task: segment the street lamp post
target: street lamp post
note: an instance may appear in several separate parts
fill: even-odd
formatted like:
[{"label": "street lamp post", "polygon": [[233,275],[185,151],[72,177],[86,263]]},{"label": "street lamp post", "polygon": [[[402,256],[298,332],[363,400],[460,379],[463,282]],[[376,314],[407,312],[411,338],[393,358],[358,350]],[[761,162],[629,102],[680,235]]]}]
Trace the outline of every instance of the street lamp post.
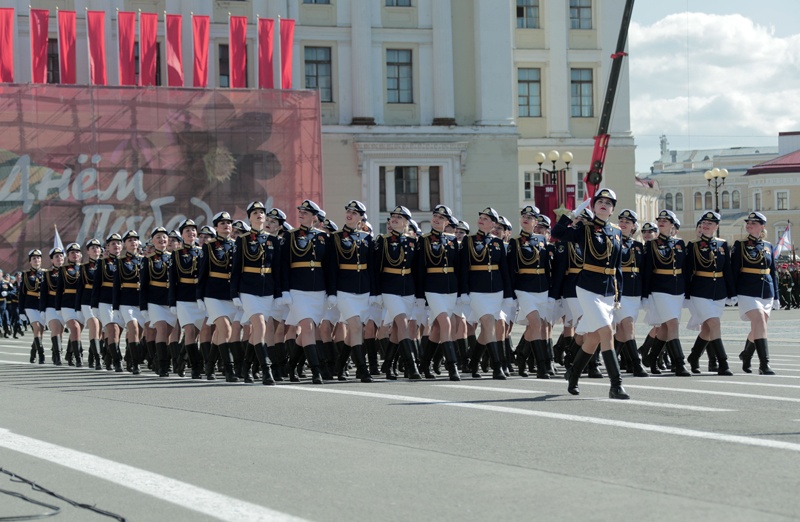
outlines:
[{"label": "street lamp post", "polygon": [[715,198],[715,212],[720,213],[719,202],[719,187],[723,185],[728,174],[728,170],[724,168],[720,169],[715,167],[714,169],[708,170],[704,173],[704,178],[707,180],[709,188],[713,183]]},{"label": "street lamp post", "polygon": [[[555,186],[556,198],[556,208],[551,209],[557,217],[568,211],[564,207],[566,200],[566,174],[570,168],[570,164],[573,159],[573,154],[568,151],[560,153],[556,150],[551,150],[546,155],[542,152],[538,152],[535,156],[535,160],[539,167],[539,171],[542,178],[543,183]],[[560,160],[564,162],[565,166],[563,169],[558,169],[555,164]],[[542,166],[547,159],[552,163],[552,167],[549,169]],[[547,174],[549,178],[549,184],[544,178],[544,174]],[[536,202],[541,207],[543,202]]]}]

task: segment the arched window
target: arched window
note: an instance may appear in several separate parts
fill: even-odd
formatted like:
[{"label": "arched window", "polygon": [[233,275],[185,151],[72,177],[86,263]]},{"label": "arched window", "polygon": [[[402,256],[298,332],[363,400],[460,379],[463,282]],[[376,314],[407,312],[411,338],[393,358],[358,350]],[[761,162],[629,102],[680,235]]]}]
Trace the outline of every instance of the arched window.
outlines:
[{"label": "arched window", "polygon": [[671,193],[667,193],[665,197],[665,208],[668,210],[673,210],[673,196]]},{"label": "arched window", "polygon": [[731,204],[731,208],[734,209],[739,209],[740,207],[740,192],[737,190],[733,190],[732,193]]},{"label": "arched window", "polygon": [[723,191],[722,196],[722,201],[721,208],[724,209],[729,209],[730,207],[730,195],[728,191]]},{"label": "arched window", "polygon": [[675,194],[675,211],[679,211],[679,212],[684,210],[683,205],[683,196],[681,192],[679,192]]},{"label": "arched window", "polygon": [[702,210],[703,208],[703,198],[701,193],[699,192],[695,192],[694,195],[694,206],[695,210]]},{"label": "arched window", "polygon": [[704,201],[704,208],[707,209],[712,209],[713,207],[712,193],[708,190],[705,194]]}]

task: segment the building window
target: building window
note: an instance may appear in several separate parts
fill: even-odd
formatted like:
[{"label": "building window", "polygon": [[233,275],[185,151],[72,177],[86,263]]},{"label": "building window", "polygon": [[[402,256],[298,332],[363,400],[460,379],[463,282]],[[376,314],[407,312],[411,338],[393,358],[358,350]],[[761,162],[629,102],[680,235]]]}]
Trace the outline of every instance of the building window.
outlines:
[{"label": "building window", "polygon": [[684,210],[683,205],[683,196],[681,192],[679,192],[675,194],[675,211],[679,211],[679,212]]},{"label": "building window", "polygon": [[330,4],[330,0],[303,0],[303,4],[309,4],[324,5],[328,5]]},{"label": "building window", "polygon": [[385,0],[385,6],[388,7],[411,7],[411,0]]},{"label": "building window", "polygon": [[592,29],[592,0],[570,0],[570,29]]},{"label": "building window", "polygon": [[789,193],[786,191],[780,191],[776,193],[776,210],[789,210]]},{"label": "building window", "polygon": [[519,117],[541,117],[541,69],[537,68],[520,68],[518,71],[518,103]]},{"label": "building window", "polygon": [[585,172],[578,172],[577,182],[576,187],[576,201],[583,201],[585,197],[585,183],[584,181],[586,174]]},{"label": "building window", "polygon": [[517,7],[516,11],[517,21],[517,28],[532,29],[540,28],[539,9],[539,0],[517,0]]},{"label": "building window", "polygon": [[[135,85],[140,85],[140,65],[139,46],[139,42],[134,42],[134,49]],[[157,86],[161,86],[161,47],[160,42],[157,42],[156,47],[156,61],[155,84]]]},{"label": "building window", "polygon": [[413,103],[412,59],[412,50],[406,50],[388,49],[386,66],[387,72],[387,99],[388,103]]},{"label": "building window", "polygon": [[321,102],[333,102],[332,89],[331,47],[305,47],[304,51],[305,59],[305,89],[319,90]]},{"label": "building window", "polygon": [[730,194],[727,190],[722,192],[722,198],[721,196],[722,201],[721,208],[724,209],[730,209]]},{"label": "building window", "polygon": [[524,200],[533,200],[533,174],[535,173],[529,172],[525,172],[524,175],[523,190],[524,188]]},{"label": "building window", "polygon": [[571,69],[571,113],[572,117],[593,117],[593,73],[592,69]]},{"label": "building window", "polygon": [[440,171],[440,166],[431,166],[429,169],[429,200],[430,208],[434,208],[441,203]]},{"label": "building window", "polygon": [[47,56],[47,76],[46,83],[51,84],[56,84],[60,83],[60,71],[59,52],[58,39],[48,39]]},{"label": "building window", "polygon": [[668,193],[665,197],[665,206],[666,210],[674,210],[673,207],[673,198],[672,194]]},{"label": "building window", "polygon": [[734,209],[739,209],[741,205],[740,200],[740,192],[737,190],[733,190],[731,196],[731,208]]},{"label": "building window", "polygon": [[[220,44],[219,47],[218,66],[219,74],[219,87],[230,87],[229,46],[228,44]],[[248,69],[247,60],[247,48],[245,48],[245,87],[249,87],[249,81],[247,73]]]},{"label": "building window", "polygon": [[399,166],[395,168],[395,193],[396,205],[401,205],[411,209],[417,209],[419,206],[419,186],[418,179],[419,172],[417,166],[411,166],[401,167]]},{"label": "building window", "polygon": [[753,210],[756,211],[760,211],[761,209],[761,193],[756,191],[753,195],[754,199],[753,204]]},{"label": "building window", "polygon": [[712,192],[708,191],[705,193],[704,200],[704,208],[707,209],[712,209],[713,207],[713,197]]},{"label": "building window", "polygon": [[702,210],[703,208],[703,197],[701,193],[699,192],[695,192],[694,197],[694,206],[695,210]]}]

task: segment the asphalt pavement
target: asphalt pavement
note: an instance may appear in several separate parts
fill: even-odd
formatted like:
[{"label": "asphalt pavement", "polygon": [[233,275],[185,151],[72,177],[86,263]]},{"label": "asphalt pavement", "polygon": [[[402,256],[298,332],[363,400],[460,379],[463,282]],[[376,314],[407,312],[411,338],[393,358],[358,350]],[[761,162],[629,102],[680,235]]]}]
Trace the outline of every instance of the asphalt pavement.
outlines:
[{"label": "asphalt pavement", "polygon": [[[735,375],[729,378],[710,373],[684,378],[668,375],[623,379],[631,401],[608,401],[608,380],[581,379],[581,396],[570,396],[562,377],[549,380],[513,377],[505,381],[465,378],[459,384],[448,381],[445,374],[434,381],[327,382],[321,386],[285,383],[274,387],[157,377],[147,370],[140,376],[64,366],[45,365],[28,363],[31,333],[19,339],[0,339],[0,467],[76,503],[93,506],[127,520],[293,520],[336,521],[351,517],[366,520],[676,520],[775,521],[800,519],[797,472],[800,461],[800,310],[775,311],[770,322],[771,364],[777,375],[744,374],[737,358],[748,329],[731,308],[724,315],[723,337]],[[109,517],[57,499],[0,473],[0,518],[48,513],[52,508],[30,503],[9,491],[58,508],[53,520],[109,521]],[[681,329],[681,337],[687,353],[696,333]],[[641,343],[647,328],[636,328]]]}]

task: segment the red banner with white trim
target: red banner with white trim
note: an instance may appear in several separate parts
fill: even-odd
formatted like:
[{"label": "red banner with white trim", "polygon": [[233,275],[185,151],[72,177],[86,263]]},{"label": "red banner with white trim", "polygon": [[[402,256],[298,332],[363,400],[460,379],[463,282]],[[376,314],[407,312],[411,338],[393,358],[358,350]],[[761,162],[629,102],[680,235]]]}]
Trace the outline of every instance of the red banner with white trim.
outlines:
[{"label": "red banner with white trim", "polygon": [[243,16],[231,16],[229,20],[230,31],[229,40],[229,66],[230,88],[244,88],[247,86],[246,81],[246,40],[247,18]]},{"label": "red banner with white trim", "polygon": [[182,15],[168,14],[165,21],[166,31],[166,45],[167,67],[168,86],[173,87],[184,87],[184,79],[182,53]]},{"label": "red banner with white trim", "polygon": [[0,8],[0,83],[14,83],[14,22],[15,10],[12,8]]},{"label": "red banner with white trim", "polygon": [[206,15],[192,15],[193,35],[193,86],[204,88],[208,86],[208,59],[209,41],[210,17]]},{"label": "red banner with white trim", "polygon": [[107,85],[106,59],[105,38],[105,11],[87,11],[87,29],[89,45],[89,58],[90,78],[92,85]]},{"label": "red banner with white trim", "polygon": [[32,83],[47,83],[47,55],[49,23],[49,11],[45,9],[30,9],[30,17],[31,62],[32,78]]},{"label": "red banner with white trim", "polygon": [[258,19],[258,53],[259,75],[259,88],[266,89],[274,89],[274,71],[273,66],[274,44],[274,27],[275,23],[273,19]]},{"label": "red banner with white trim", "polygon": [[281,56],[281,88],[287,90],[292,89],[292,69],[293,47],[295,24],[295,20],[289,19],[281,19],[280,24]]},{"label": "red banner with white trim", "polygon": [[131,86],[136,85],[135,42],[136,42],[136,13],[132,12],[118,12],[118,35],[119,57],[119,79],[120,85],[127,86]]},{"label": "red banner with white trim", "polygon": [[58,16],[60,79],[60,83],[70,85],[75,84],[77,80],[76,69],[76,11],[70,11],[58,10]]},{"label": "red banner with white trim", "polygon": [[144,86],[152,86],[156,85],[157,62],[157,28],[158,18],[156,13],[140,13],[139,55],[140,57],[140,78],[139,85]]}]

